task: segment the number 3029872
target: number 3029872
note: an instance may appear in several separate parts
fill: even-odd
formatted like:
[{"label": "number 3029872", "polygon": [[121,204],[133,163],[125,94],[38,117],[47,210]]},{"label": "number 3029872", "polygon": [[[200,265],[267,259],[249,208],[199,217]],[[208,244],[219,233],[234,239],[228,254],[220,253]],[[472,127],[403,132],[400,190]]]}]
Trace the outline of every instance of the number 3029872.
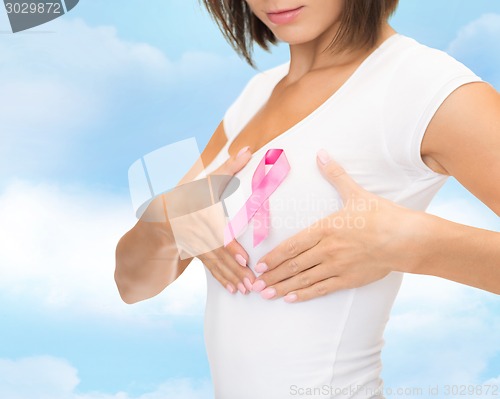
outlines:
[{"label": "number 3029872", "polygon": [[61,14],[61,3],[49,3],[41,2],[39,3],[5,3],[6,8],[8,14],[12,13],[17,14]]}]

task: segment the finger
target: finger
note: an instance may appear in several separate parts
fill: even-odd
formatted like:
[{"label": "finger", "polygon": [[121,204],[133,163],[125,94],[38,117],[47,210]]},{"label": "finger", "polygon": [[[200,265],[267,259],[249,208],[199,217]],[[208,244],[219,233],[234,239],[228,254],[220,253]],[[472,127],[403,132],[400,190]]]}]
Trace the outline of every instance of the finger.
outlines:
[{"label": "finger", "polygon": [[307,288],[319,282],[332,277],[331,269],[323,263],[320,263],[290,278],[268,287],[259,294],[265,299],[276,299],[285,295],[291,292]]},{"label": "finger", "polygon": [[211,259],[203,259],[202,262],[216,280],[232,294],[236,293],[236,286],[232,283],[225,277],[220,269],[219,264]]},{"label": "finger", "polygon": [[[324,259],[324,254],[321,248],[321,241],[319,244],[310,249],[303,252],[296,257],[287,260],[273,269],[263,273],[257,278],[256,283],[257,290],[260,287],[271,286],[284,281],[288,281],[295,276],[304,274],[303,272],[311,268],[316,268]],[[263,284],[257,282],[261,280],[265,283]]]},{"label": "finger", "polygon": [[289,303],[296,302],[301,302],[330,294],[337,291],[349,288],[346,280],[342,277],[335,276],[323,280],[309,286],[309,287],[296,290],[290,292],[284,297],[284,301]]},{"label": "finger", "polygon": [[[224,252],[223,258],[225,259],[224,264],[228,266],[231,270],[233,274],[237,277],[237,284],[242,282],[247,291],[249,292],[252,290],[252,286],[255,281],[255,275],[251,269],[247,267],[242,267],[240,263],[238,263],[232,253],[228,251],[224,248],[221,248],[221,251]],[[237,246],[241,246],[238,243]]]},{"label": "finger", "polygon": [[256,278],[253,272],[250,268],[246,267],[242,267],[236,260],[234,256],[228,251],[222,247],[216,251],[220,254],[219,256],[221,259],[221,264],[224,265],[224,270],[227,269],[228,274],[228,278],[239,288],[242,284],[245,288],[245,290],[239,290],[243,293],[250,292],[252,285]]},{"label": "finger", "polygon": [[317,154],[317,163],[322,174],[336,188],[345,204],[353,195],[361,193],[364,189],[353,180],[351,176],[348,175],[343,167],[332,159],[330,157],[326,150],[320,149]]},{"label": "finger", "polygon": [[226,287],[228,283],[237,288],[242,294],[250,293],[251,283],[254,279],[252,271],[248,268],[244,268],[239,265],[231,254],[230,254],[224,249],[220,248],[218,249],[203,255],[199,256],[202,261],[216,271],[218,276],[222,277],[221,284]]},{"label": "finger", "polygon": [[296,257],[303,252],[317,245],[323,236],[323,228],[319,221],[282,242],[265,255],[258,260],[255,269],[258,272],[263,272],[272,270],[287,260],[292,259]]},{"label": "finger", "polygon": [[234,258],[237,262],[239,264],[244,267],[246,267],[248,263],[249,258],[247,253],[241,245],[236,239],[233,239],[225,248]]}]

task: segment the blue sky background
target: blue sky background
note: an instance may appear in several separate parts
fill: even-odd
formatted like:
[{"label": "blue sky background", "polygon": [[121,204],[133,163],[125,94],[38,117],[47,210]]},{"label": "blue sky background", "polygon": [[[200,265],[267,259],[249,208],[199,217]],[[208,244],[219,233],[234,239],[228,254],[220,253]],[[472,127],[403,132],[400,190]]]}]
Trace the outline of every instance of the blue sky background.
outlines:
[{"label": "blue sky background", "polygon": [[[166,144],[194,135],[202,149],[226,110],[255,71],[238,58],[196,0],[84,0],[66,16],[27,32],[10,35],[6,14],[0,10],[0,276],[0,398],[101,399],[212,398],[202,332],[205,285],[203,266],[196,262],[167,290],[152,300],[129,306],[120,301],[113,281],[114,249],[119,237],[135,223],[127,188],[127,168],[139,157]],[[385,387],[424,387],[457,383],[500,384],[500,305],[495,295],[436,278],[406,275],[387,330],[384,357]],[[403,0],[391,22],[394,29],[423,43],[449,52],[498,89],[500,84],[500,2],[493,0]],[[463,223],[499,231],[500,224],[496,216],[451,178],[430,206],[429,212]],[[255,58],[260,71],[286,61],[289,48],[280,44],[270,54],[255,48]]]}]

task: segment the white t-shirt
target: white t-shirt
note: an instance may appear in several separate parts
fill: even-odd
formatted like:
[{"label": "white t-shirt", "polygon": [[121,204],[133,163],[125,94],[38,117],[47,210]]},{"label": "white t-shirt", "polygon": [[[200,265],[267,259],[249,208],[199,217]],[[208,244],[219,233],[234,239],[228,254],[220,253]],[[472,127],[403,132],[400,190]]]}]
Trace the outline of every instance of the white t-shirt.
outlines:
[{"label": "white t-shirt", "polygon": [[[251,194],[251,181],[254,170],[268,148],[280,148],[284,150],[291,167],[290,173],[269,199],[271,220],[269,236],[254,249],[252,222],[237,239],[250,255],[249,267],[253,269],[258,259],[284,240],[339,209],[342,203],[335,189],[321,174],[316,165],[316,152],[323,147],[364,189],[407,207],[424,211],[447,177],[434,172],[421,160],[420,147],[424,133],[432,117],[449,94],[465,83],[481,81],[471,70],[444,52],[428,47],[405,35],[395,33],[367,57],[340,89],[308,116],[254,153],[251,160],[236,176],[241,181],[238,190],[225,200],[230,220]],[[308,301],[289,304],[280,299],[265,300],[257,293],[230,295],[206,268],[207,298],[205,318],[205,342],[217,399],[352,398],[380,398],[383,385],[380,376],[384,329],[403,277],[403,273],[393,272],[381,280],[359,288],[340,291]],[[255,75],[228,109],[223,120],[228,142],[205,171],[211,172],[228,158],[228,146],[269,97],[274,87],[288,71],[288,62]]]}]

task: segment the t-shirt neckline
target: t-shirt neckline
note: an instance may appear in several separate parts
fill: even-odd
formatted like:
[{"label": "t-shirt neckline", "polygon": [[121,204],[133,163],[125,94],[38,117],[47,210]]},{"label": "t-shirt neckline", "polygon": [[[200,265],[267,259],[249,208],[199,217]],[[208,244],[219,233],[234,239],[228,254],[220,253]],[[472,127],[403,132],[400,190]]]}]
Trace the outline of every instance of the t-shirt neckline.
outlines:
[{"label": "t-shirt neckline", "polygon": [[[339,88],[314,110],[298,122],[277,136],[272,139],[254,152],[253,151],[252,156],[270,148],[278,141],[299,128],[299,127],[313,119],[319,114],[332,102],[341,96],[344,91],[356,80],[363,70],[367,68],[371,64],[393,43],[398,39],[405,36],[397,32],[387,38],[365,58]],[[276,67],[277,72],[267,96],[262,100],[261,105],[254,114],[255,115],[258,111],[267,101],[278,82],[288,73],[290,60]],[[229,146],[245,127],[245,124],[238,132],[228,144],[225,152],[229,155]],[[249,120],[253,119],[253,114],[252,116]]]}]

